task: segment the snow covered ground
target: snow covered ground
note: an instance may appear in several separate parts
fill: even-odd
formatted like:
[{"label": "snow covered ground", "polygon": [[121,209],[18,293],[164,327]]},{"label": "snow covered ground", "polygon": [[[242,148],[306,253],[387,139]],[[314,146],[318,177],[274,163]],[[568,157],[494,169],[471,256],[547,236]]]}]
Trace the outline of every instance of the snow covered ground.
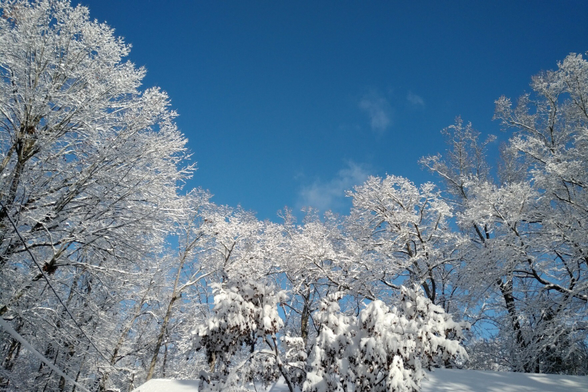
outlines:
[{"label": "snow covered ground", "polygon": [[[428,375],[428,379],[423,382],[421,392],[588,392],[588,377],[538,374],[530,374],[482,371],[438,369]],[[132,392],[197,392],[198,381],[186,380],[175,380],[153,379]],[[288,388],[283,384],[279,383],[270,388],[268,392],[285,392]]]},{"label": "snow covered ground", "polygon": [[588,377],[521,373],[480,371],[439,369],[429,374],[428,380],[424,381],[422,387],[422,392],[536,392],[588,392]]}]

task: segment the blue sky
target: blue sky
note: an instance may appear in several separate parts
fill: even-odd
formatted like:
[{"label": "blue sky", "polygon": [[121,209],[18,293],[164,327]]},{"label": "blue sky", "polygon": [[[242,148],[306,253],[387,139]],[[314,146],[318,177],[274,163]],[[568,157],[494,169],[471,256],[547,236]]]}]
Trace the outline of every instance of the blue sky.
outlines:
[{"label": "blue sky", "polygon": [[189,186],[210,189],[215,202],[257,211],[259,218],[275,220],[277,211],[288,206],[298,211],[304,204],[345,213],[349,206],[342,192],[363,181],[369,175],[402,174],[417,183],[436,179],[419,167],[418,158],[446,149],[440,130],[452,124],[458,115],[485,134],[494,133],[504,140],[507,136],[492,119],[495,100],[502,95],[516,98],[528,90],[531,76],[542,70],[553,69],[569,52],[584,53],[588,50],[588,2],[581,0],[541,1],[281,1],[275,0],[241,1],[81,0],[90,10],[91,18],[106,22],[133,47],[129,60],[148,69],[144,87],[159,86],[170,95],[173,108],[179,112],[178,125],[189,140],[189,147],[199,168]]}]

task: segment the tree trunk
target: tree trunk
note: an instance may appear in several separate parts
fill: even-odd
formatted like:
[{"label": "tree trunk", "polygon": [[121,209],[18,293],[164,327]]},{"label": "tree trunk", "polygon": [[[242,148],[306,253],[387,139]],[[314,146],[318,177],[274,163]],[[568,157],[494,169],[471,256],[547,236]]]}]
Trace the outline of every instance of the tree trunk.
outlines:
[{"label": "tree trunk", "polygon": [[[515,302],[515,298],[513,294],[513,284],[512,277],[509,277],[505,283],[502,279],[498,279],[497,283],[503,297],[510,318],[511,326],[515,335],[515,340],[518,350],[524,350],[527,346],[519,320]],[[524,372],[531,372],[530,365],[526,360],[523,364],[523,368]]]}]

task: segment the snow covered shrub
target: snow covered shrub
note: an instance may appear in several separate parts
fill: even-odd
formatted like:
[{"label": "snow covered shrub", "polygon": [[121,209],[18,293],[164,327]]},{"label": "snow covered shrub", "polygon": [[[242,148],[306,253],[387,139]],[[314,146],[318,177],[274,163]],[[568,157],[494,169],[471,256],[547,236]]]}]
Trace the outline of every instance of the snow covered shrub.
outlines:
[{"label": "snow covered shrub", "polygon": [[315,320],[320,326],[320,330],[307,362],[307,369],[306,380],[303,385],[303,391],[324,392],[341,390],[341,386],[346,390],[347,385],[353,376],[349,369],[350,356],[354,354],[353,338],[355,334],[355,327],[353,318],[343,314],[337,301],[343,297],[338,293],[329,296],[321,302],[319,311],[315,316]]},{"label": "snow covered shrub", "polygon": [[292,337],[288,335],[281,338],[282,346],[284,347],[285,355],[284,354],[286,366],[285,365],[286,376],[293,384],[298,385],[302,384],[306,376],[305,369],[308,356],[305,349],[305,340],[301,337]]},{"label": "snow covered shrub", "polygon": [[424,296],[421,290],[416,287],[411,289],[403,287],[399,307],[390,308],[378,299],[370,303],[362,310],[357,318],[347,316],[341,313],[338,303],[339,296],[331,296],[322,303],[316,319],[320,324],[320,331],[309,358],[307,376],[303,386],[304,392],[351,391],[403,391],[410,392],[419,390],[420,382],[425,375],[424,370],[441,361],[445,362],[467,357],[466,351],[458,344],[462,337],[462,325],[453,321],[450,316]]},{"label": "snow covered shrub", "polygon": [[[237,279],[224,284],[213,284],[214,302],[213,315],[203,327],[198,331],[200,347],[205,348],[210,371],[201,373],[201,378],[204,382],[203,388],[214,390],[240,390],[244,384],[254,381],[269,382],[278,378],[278,357],[276,333],[283,327],[283,322],[277,311],[277,305],[285,299],[285,293],[265,284],[244,279]],[[261,347],[270,349],[260,350]]]}]

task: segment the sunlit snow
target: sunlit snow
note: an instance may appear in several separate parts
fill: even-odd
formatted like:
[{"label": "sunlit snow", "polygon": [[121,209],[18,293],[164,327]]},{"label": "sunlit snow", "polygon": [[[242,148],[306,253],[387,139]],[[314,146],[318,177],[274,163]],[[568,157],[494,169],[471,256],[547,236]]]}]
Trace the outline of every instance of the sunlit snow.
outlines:
[{"label": "sunlit snow", "polygon": [[[584,392],[588,391],[588,377],[580,376],[549,375],[545,374],[499,372],[464,370],[456,370],[438,369],[428,374],[428,378],[422,383],[421,392]],[[198,381],[190,380],[175,380],[153,379],[132,392],[197,392]],[[288,391],[287,385],[279,382],[265,390],[269,392],[284,392]],[[264,390],[257,387],[257,391]]]}]

